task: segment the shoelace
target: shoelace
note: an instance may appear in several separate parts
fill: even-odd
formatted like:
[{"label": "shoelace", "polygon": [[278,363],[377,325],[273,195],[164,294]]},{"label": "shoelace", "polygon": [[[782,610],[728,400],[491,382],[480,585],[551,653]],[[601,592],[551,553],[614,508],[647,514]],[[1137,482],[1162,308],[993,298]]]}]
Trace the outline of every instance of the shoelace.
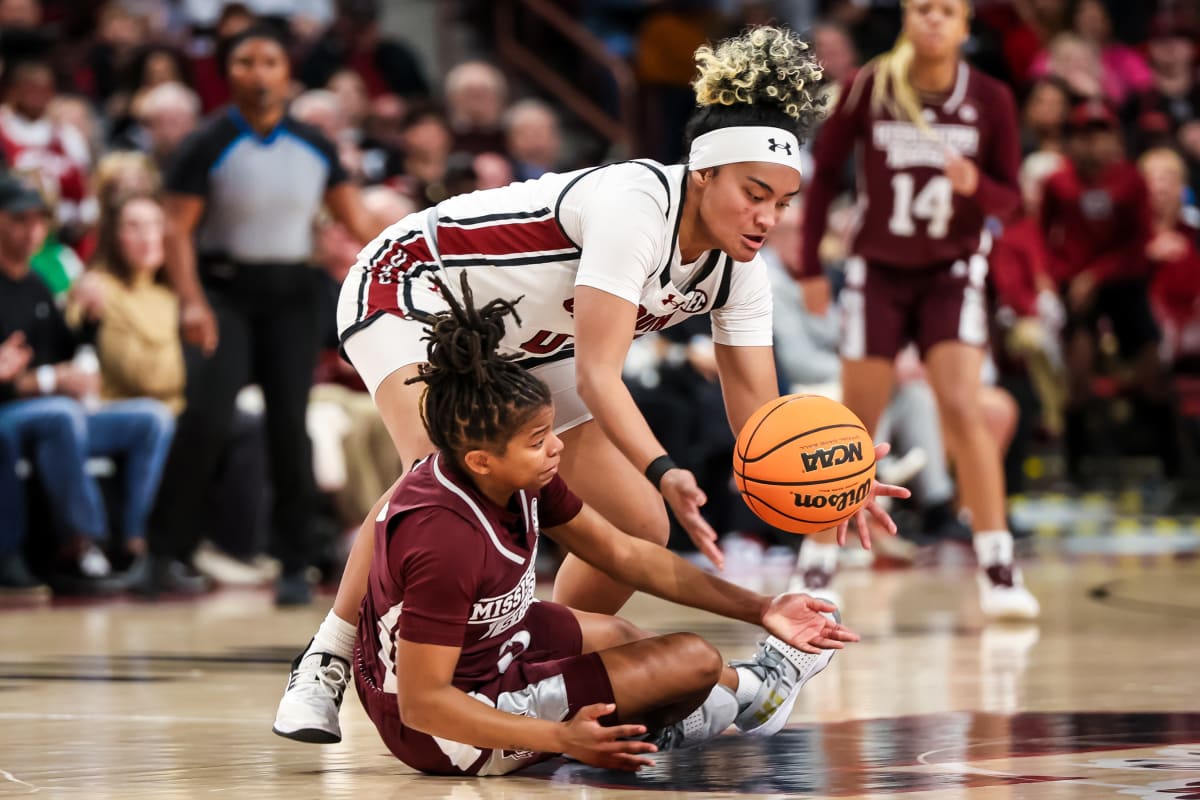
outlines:
[{"label": "shoelace", "polygon": [[349,678],[346,666],[342,661],[334,659],[327,665],[320,667],[315,671],[316,683],[320,686],[322,691],[335,700],[340,700]]}]

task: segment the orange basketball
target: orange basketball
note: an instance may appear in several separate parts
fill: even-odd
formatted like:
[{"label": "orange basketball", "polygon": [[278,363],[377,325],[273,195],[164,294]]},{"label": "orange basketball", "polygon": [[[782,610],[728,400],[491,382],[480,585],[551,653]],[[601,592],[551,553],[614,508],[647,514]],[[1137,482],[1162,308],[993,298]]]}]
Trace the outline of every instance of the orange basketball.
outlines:
[{"label": "orange basketball", "polygon": [[737,487],[750,509],[768,524],[791,533],[808,534],[834,527],[854,514],[868,499],[875,472],[874,446],[868,431],[856,415],[843,405],[826,397],[811,395],[787,395],[767,403],[750,418],[739,434],[734,453],[734,473]]}]

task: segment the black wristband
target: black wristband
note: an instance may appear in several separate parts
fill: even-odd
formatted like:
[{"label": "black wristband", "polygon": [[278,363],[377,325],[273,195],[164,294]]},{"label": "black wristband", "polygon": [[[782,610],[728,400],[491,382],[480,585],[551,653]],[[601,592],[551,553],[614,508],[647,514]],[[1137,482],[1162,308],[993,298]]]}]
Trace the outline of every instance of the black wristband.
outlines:
[{"label": "black wristband", "polygon": [[652,460],[645,470],[644,474],[649,481],[654,485],[656,489],[660,488],[661,480],[667,471],[678,468],[669,455],[664,454]]}]

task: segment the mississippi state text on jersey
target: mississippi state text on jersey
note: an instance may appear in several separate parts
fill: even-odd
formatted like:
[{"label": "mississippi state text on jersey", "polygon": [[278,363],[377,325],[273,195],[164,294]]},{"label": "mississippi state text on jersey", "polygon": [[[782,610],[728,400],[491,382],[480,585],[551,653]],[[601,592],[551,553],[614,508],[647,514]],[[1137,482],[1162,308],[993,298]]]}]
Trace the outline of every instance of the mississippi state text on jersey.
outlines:
[{"label": "mississippi state text on jersey", "polygon": [[[884,109],[872,108],[873,69],[867,68],[846,83],[834,111],[818,131],[814,146],[815,173],[807,204],[801,271],[810,277],[821,274],[818,250],[830,204],[839,191],[845,162],[854,150],[858,217],[851,250],[869,262],[899,267],[924,267],[947,264],[988,249],[983,223],[989,214],[1005,220],[1019,208],[1018,172],[1020,155],[1014,102],[1008,87],[960,62],[953,88],[945,97],[923,97],[924,126],[893,116]],[[979,171],[979,187],[970,198],[956,193],[944,172],[948,148],[975,163]]]}]

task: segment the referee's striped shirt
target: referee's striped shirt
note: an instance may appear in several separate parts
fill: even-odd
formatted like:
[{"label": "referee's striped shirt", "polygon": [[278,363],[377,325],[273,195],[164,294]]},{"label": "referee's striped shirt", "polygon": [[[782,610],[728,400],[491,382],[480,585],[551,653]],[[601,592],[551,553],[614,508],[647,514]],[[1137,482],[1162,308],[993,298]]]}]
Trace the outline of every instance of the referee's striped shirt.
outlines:
[{"label": "referee's striped shirt", "polygon": [[241,264],[306,262],[313,253],[312,226],[326,192],[349,178],[340,164],[333,144],[314,128],[287,115],[265,136],[259,135],[234,106],[214,114],[181,144],[168,168],[165,181],[168,192],[202,197],[206,204],[196,235],[198,260],[227,259]]}]

